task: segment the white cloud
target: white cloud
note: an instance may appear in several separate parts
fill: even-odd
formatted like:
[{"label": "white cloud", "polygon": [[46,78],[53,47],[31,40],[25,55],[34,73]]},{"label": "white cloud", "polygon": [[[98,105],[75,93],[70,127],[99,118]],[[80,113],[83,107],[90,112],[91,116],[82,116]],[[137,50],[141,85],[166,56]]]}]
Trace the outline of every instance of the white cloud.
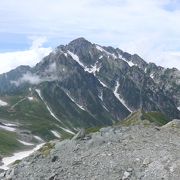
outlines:
[{"label": "white cloud", "polygon": [[155,62],[157,65],[168,68],[172,68],[174,67],[180,70],[180,51],[176,51],[176,50],[169,51],[167,47],[169,45],[165,43],[159,44],[159,41],[161,41],[161,36],[160,38],[157,34],[151,35],[153,34],[149,34],[149,35],[139,38],[135,41],[132,41],[128,43],[121,44],[120,48],[132,54],[138,54],[148,62]]},{"label": "white cloud", "polygon": [[32,84],[36,84],[34,85],[41,83],[42,81],[42,79],[37,75],[33,74],[29,72],[25,74],[21,77],[21,78],[16,81],[11,81],[11,83],[17,85],[15,86],[19,86],[21,84],[26,82]]},{"label": "white cloud", "polygon": [[38,49],[42,47],[45,42],[47,42],[47,38],[45,37],[40,37],[32,36],[28,38],[31,40],[32,40],[32,45],[30,49],[34,49],[32,50],[37,49]]},{"label": "white cloud", "polygon": [[159,57],[157,57],[156,62],[157,64],[163,66],[163,67],[167,67],[168,69],[168,67],[172,68],[174,67],[179,69],[180,71],[180,52],[164,52],[160,53]]},{"label": "white cloud", "polygon": [[0,73],[3,73],[8,71],[14,68],[15,68],[20,65],[28,65],[33,66],[38,62],[45,56],[49,54],[52,50],[49,46],[49,48],[46,48],[42,47],[43,43],[45,42],[45,38],[41,38],[41,37],[33,40],[32,45],[28,50],[12,52],[0,53],[0,60],[1,64],[0,69]]},{"label": "white cloud", "polygon": [[[11,1],[2,1],[0,9],[0,39],[2,34],[7,34],[7,39],[9,34],[28,36],[46,36],[53,46],[67,43],[71,40],[80,36],[83,36],[93,42],[105,45],[117,46],[128,51],[139,54],[149,61],[160,62],[164,61],[163,65],[176,66],[173,61],[170,62],[168,57],[172,54],[180,52],[179,44],[180,36],[180,3],[176,0],[146,0],[142,1],[138,0],[76,0],[52,0],[33,0],[29,1],[19,0],[15,0]],[[36,47],[44,41],[42,37],[42,39],[34,43],[33,47]],[[178,61],[178,57],[176,57],[176,64]]]},{"label": "white cloud", "polygon": [[58,79],[56,72],[56,63],[54,62],[51,64],[50,64],[48,68],[43,72],[40,73],[42,73],[41,75],[37,75],[36,73],[27,72],[20,77],[17,81],[11,81],[11,83],[16,85],[17,86],[21,85],[23,83],[27,83],[35,85],[39,84],[46,81],[53,81]]}]

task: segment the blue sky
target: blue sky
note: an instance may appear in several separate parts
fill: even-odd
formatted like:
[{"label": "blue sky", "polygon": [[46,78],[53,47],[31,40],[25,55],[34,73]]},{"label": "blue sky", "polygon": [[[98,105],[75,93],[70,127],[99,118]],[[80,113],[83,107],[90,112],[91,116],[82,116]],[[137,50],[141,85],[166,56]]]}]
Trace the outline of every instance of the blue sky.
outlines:
[{"label": "blue sky", "polygon": [[149,62],[153,62],[166,67],[176,67],[180,69],[180,1],[176,0],[112,0],[38,0],[33,0],[29,1],[21,0],[12,0],[4,1],[0,0],[0,73],[5,72],[21,64],[26,64],[33,65],[38,62],[41,58],[49,53],[52,49],[60,44],[66,44],[70,41],[78,37],[84,37],[90,41],[96,43],[103,45],[110,45],[132,53],[137,53]]}]

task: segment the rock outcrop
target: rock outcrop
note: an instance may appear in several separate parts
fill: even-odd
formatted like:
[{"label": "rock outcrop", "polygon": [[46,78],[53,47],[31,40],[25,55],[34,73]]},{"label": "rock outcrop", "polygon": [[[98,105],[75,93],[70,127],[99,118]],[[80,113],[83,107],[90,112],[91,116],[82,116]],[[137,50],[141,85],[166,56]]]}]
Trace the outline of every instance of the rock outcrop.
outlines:
[{"label": "rock outcrop", "polygon": [[82,138],[74,140],[54,141],[47,144],[34,154],[29,157],[24,159],[20,162],[12,167],[6,172],[1,174],[0,176],[2,180],[8,179],[15,180],[61,180],[84,180],[95,179],[99,180],[103,179],[108,180],[135,180],[139,179],[144,180],[179,180],[180,174],[180,132],[178,128],[174,128],[171,126],[167,125],[167,127],[158,129],[152,124],[145,125],[139,124],[140,125],[128,126],[119,126],[103,128],[98,132],[90,134],[90,138]]}]

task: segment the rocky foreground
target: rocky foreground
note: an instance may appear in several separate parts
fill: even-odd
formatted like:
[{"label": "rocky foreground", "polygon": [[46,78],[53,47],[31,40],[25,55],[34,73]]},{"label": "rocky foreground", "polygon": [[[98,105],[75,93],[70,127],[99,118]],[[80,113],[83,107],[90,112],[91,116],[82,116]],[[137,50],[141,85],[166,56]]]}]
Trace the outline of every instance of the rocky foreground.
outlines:
[{"label": "rocky foreground", "polygon": [[180,125],[178,120],[175,120],[160,128],[150,124],[143,125],[143,124],[126,127],[124,126],[109,127],[100,129],[100,131],[89,135],[84,136],[84,134],[81,130],[81,133],[71,140],[55,141],[48,143],[38,151],[29,157],[14,165],[7,171],[0,174],[0,179],[5,180],[5,179],[12,180],[70,180],[87,180],[85,179],[98,180],[121,180],[140,180],[180,180]]}]

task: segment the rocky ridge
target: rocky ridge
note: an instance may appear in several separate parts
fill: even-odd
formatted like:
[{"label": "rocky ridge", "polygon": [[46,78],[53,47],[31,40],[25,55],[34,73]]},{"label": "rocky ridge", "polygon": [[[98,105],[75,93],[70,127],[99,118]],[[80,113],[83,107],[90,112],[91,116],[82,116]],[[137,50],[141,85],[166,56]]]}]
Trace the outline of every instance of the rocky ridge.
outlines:
[{"label": "rocky ridge", "polygon": [[82,136],[75,136],[78,137],[71,140],[57,141],[53,141],[47,144],[38,151],[29,157],[24,159],[19,163],[10,168],[8,171],[0,174],[2,180],[8,179],[11,180],[54,180],[65,179],[63,180],[75,179],[79,180],[92,179],[121,180],[135,180],[139,179],[144,180],[173,180],[179,180],[180,174],[180,154],[179,150],[180,146],[179,142],[180,142],[179,120],[175,120],[161,127],[157,127],[151,123],[144,121],[136,125],[124,126],[120,125],[112,127],[101,128],[98,132],[89,134],[85,136],[81,131]]}]

